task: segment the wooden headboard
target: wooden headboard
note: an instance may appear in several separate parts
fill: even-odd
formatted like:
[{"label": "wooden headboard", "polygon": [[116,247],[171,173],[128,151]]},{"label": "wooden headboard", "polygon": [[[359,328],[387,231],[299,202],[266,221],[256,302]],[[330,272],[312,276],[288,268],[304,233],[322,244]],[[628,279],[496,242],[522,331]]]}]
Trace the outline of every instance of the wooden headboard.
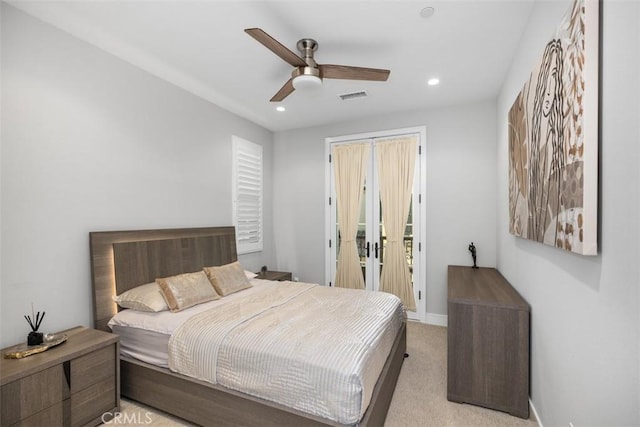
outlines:
[{"label": "wooden headboard", "polygon": [[93,308],[94,328],[110,332],[107,322],[117,313],[117,306],[113,301],[112,297],[136,286],[154,281],[157,277],[165,277],[183,273],[198,271],[207,266],[223,265],[237,260],[237,254],[234,227],[208,227],[202,228],[90,232],[90,249],[93,296]]}]

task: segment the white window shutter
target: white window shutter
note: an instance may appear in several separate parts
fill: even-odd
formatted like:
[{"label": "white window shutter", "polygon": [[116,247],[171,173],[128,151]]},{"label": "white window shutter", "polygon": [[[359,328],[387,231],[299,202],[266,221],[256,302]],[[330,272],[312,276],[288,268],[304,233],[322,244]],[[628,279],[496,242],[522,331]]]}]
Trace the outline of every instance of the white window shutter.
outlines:
[{"label": "white window shutter", "polygon": [[262,146],[245,140],[233,135],[233,187],[232,191],[233,203],[233,222],[236,228],[237,250],[239,254],[261,251],[263,247],[263,223],[262,219],[263,207],[263,165]]}]

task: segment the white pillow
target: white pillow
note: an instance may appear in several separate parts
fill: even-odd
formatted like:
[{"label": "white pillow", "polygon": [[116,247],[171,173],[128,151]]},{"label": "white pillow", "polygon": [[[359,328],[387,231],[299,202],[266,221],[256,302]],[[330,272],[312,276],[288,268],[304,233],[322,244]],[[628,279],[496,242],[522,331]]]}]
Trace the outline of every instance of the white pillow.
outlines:
[{"label": "white pillow", "polygon": [[113,296],[113,299],[120,307],[125,308],[148,312],[157,312],[169,310],[169,309],[161,292],[160,288],[156,282],[152,282],[131,289],[117,296]]},{"label": "white pillow", "polygon": [[248,279],[252,279],[258,276],[259,275],[255,273],[247,270],[244,270],[245,274],[247,278]]}]

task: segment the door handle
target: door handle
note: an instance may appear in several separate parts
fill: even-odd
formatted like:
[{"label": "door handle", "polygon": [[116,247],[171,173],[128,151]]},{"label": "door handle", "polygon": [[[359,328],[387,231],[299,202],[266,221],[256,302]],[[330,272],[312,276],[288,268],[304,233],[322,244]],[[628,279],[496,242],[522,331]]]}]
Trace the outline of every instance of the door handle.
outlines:
[{"label": "door handle", "polygon": [[377,260],[378,256],[379,245],[377,241],[375,244],[375,257]]},{"label": "door handle", "polygon": [[370,256],[370,242],[367,242],[366,245],[366,257],[369,258]]}]

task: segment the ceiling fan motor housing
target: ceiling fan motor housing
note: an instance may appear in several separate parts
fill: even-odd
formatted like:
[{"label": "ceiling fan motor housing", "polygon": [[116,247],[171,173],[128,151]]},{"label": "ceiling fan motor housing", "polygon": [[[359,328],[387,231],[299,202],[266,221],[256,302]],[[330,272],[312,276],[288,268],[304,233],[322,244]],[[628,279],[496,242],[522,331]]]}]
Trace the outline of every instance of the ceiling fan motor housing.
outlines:
[{"label": "ceiling fan motor housing", "polygon": [[310,59],[316,67],[316,64],[313,58],[313,54],[318,48],[318,43],[313,39],[308,38],[304,38],[297,42],[297,49],[302,53],[302,57],[306,60]]},{"label": "ceiling fan motor housing", "polygon": [[314,40],[309,38],[305,38],[297,41],[297,48],[301,53],[304,60],[308,65],[304,67],[298,67],[292,71],[293,86],[297,89],[309,87],[318,87],[322,82],[318,66],[313,57],[313,52],[317,50],[319,44]]}]

